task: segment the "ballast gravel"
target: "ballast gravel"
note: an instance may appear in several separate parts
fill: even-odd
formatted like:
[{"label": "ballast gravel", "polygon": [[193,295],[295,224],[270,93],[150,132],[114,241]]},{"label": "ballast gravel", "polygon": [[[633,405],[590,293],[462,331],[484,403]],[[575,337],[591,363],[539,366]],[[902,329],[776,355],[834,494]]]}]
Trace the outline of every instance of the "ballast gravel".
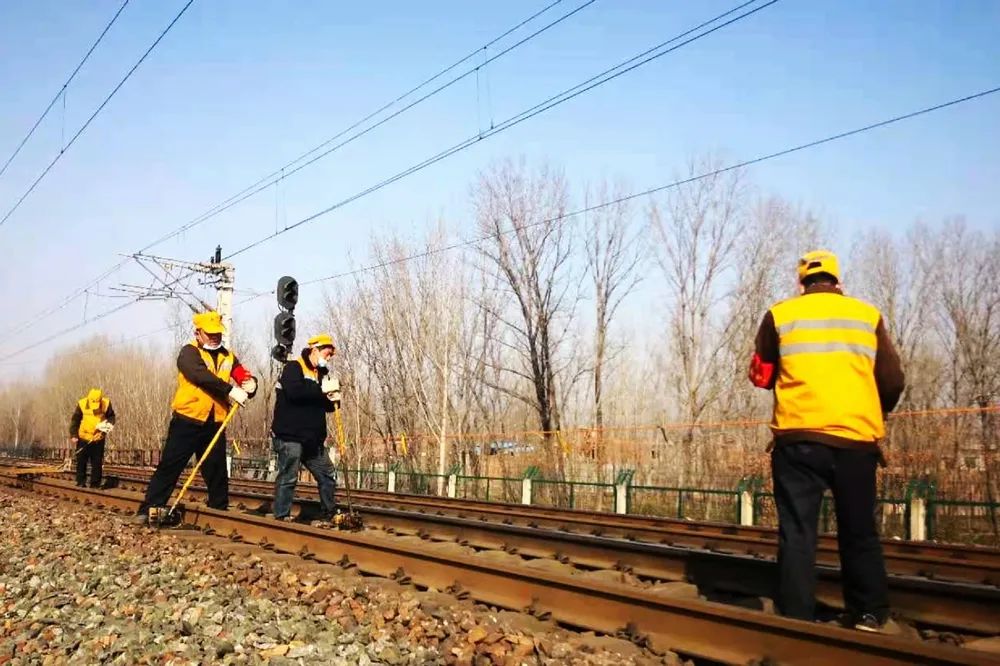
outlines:
[{"label": "ballast gravel", "polygon": [[0,665],[117,664],[313,664],[388,665],[457,664],[470,666],[556,664],[607,666],[683,663],[675,654],[657,654],[617,638],[571,632],[524,614],[504,611],[345,570],[189,532],[157,530],[130,524],[125,518],[89,507],[0,490]]}]

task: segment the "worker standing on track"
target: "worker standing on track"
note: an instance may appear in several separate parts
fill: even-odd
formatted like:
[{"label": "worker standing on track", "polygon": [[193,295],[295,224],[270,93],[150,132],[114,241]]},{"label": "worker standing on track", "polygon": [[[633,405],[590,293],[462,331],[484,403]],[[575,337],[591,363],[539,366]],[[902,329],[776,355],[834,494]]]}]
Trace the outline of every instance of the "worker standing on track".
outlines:
[{"label": "worker standing on track", "polygon": [[329,520],[335,513],[336,473],[325,445],[327,434],[327,414],[333,412],[340,402],[339,382],[330,372],[328,361],[336,352],[330,334],[319,334],[309,339],[306,347],[297,358],[285,364],[276,387],[276,399],[272,425],[272,445],[277,457],[278,470],[276,479],[273,511],[276,519],[288,521],[293,520],[290,512],[300,466],[304,464],[317,482],[324,520]]},{"label": "worker standing on track", "polygon": [[70,430],[70,440],[75,446],[74,456],[76,467],[76,485],[81,488],[86,486],[87,467],[89,462],[91,476],[90,485],[93,489],[101,486],[106,436],[113,428],[116,418],[115,413],[110,401],[99,388],[93,388],[79,400],[71,419]]},{"label": "worker standing on track", "polygon": [[857,630],[882,631],[889,618],[887,578],[875,517],[876,499],[876,467],[882,457],[877,442],[884,437],[884,416],[895,407],[904,387],[904,374],[879,311],[868,303],[843,295],[838,260],[828,251],[814,251],[802,256],[797,269],[801,295],[775,304],[765,315],[758,331],[749,376],[755,386],[774,390],[772,473],[779,526],[777,606],[784,616],[810,621],[815,620],[815,606],[817,525],[824,490],[829,487],[834,498],[844,600],[848,620]]},{"label": "worker standing on track", "polygon": [[[178,384],[172,403],[172,416],[160,461],[149,483],[145,498],[139,508],[136,522],[147,522],[149,507],[165,506],[184,468],[193,456],[200,457],[226,417],[231,401],[242,406],[257,391],[257,381],[232,352],[222,346],[222,335],[225,330],[218,312],[211,311],[194,315],[195,339],[182,347],[177,358]],[[222,433],[200,470],[208,490],[207,506],[225,511],[228,507],[228,480],[225,433]]]}]

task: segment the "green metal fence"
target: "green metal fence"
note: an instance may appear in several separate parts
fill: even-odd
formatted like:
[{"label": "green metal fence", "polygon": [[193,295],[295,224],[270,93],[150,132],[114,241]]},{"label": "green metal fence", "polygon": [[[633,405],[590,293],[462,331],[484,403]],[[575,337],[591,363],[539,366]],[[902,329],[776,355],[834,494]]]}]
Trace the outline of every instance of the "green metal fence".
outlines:
[{"label": "green metal fence", "polygon": [[510,477],[489,477],[469,475],[456,475],[457,482],[456,497],[485,501],[492,501],[512,503],[517,503],[521,501],[522,479]]},{"label": "green metal fence", "polygon": [[927,533],[928,539],[952,542],[961,542],[992,546],[1000,546],[1000,516],[998,512],[1000,503],[996,502],[953,500],[930,497],[927,503]]},{"label": "green metal fence", "polygon": [[656,516],[666,516],[681,519],[721,522],[739,522],[740,494],[739,490],[707,489],[684,487],[666,487],[646,485],[633,485],[628,487],[628,513]]},{"label": "green metal fence", "polygon": [[532,480],[532,504],[561,508],[578,509],[593,511],[616,511],[616,496],[614,483],[567,481],[536,478]]}]

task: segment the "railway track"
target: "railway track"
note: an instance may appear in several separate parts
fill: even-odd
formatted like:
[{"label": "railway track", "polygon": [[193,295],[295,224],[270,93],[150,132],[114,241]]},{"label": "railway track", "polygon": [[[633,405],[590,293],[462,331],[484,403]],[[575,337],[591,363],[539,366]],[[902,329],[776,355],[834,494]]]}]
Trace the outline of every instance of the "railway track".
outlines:
[{"label": "railway track", "polygon": [[[240,511],[221,512],[189,506],[188,523],[291,553],[304,553],[326,562],[356,565],[365,573],[469,595],[482,602],[550,616],[565,624],[607,633],[626,633],[636,640],[696,657],[737,664],[767,658],[780,662],[836,663],[847,657],[864,663],[1000,663],[986,654],[926,641],[869,635],[832,626],[796,622],[755,611],[697,600],[664,597],[656,587],[634,587],[608,582],[612,577],[597,575],[608,571],[659,581],[690,579],[695,571],[762,571],[771,565],[755,556],[693,551],[687,548],[485,521],[478,518],[420,514],[395,508],[364,505],[365,522],[372,528],[361,533],[345,533],[298,524],[287,524]],[[997,593],[968,585],[925,580],[911,586],[911,593],[929,608],[938,607],[938,624],[955,623],[957,612],[968,615],[967,632],[997,633]],[[7,485],[133,512],[139,497],[131,491],[85,491],[57,478],[17,479],[5,477]],[[269,497],[234,481],[232,503],[259,507]],[[122,476],[124,486],[141,487],[142,475]],[[949,593],[959,601],[944,614],[940,609]],[[505,555],[503,562],[482,556],[486,552]],[[313,504],[306,499],[299,508],[307,513]],[[558,565],[594,575],[574,575]],[[534,567],[540,561],[554,566]]]},{"label": "railway track", "polygon": [[[451,543],[482,551],[502,552],[522,558],[556,561],[582,571],[618,571],[647,581],[692,583],[705,598],[760,608],[762,599],[771,596],[774,560],[755,551],[757,538],[747,551],[734,552],[704,547],[701,543],[682,545],[566,530],[559,527],[537,525],[533,520],[518,525],[508,512],[504,520],[488,520],[480,515],[462,515],[462,511],[416,511],[404,507],[413,499],[421,508],[429,498],[403,497],[399,506],[393,504],[394,497],[376,493],[373,501],[364,493],[356,499],[367,526],[403,536],[415,536],[427,542]],[[908,622],[949,631],[971,631],[986,635],[1000,634],[1000,587],[966,580],[950,581],[893,572],[889,580],[893,608]],[[271,484],[234,479],[231,483],[231,503],[262,515],[269,510]],[[834,566],[820,566],[817,596],[830,609],[841,609],[839,570]],[[968,579],[985,579],[992,570],[981,552],[982,563],[962,569]],[[143,489],[149,474],[123,475],[117,477],[124,488]],[[318,509],[316,501],[299,499],[295,504],[306,519]],[[193,485],[193,497],[205,498],[205,488]],[[510,505],[511,510],[525,507]]]},{"label": "railway track", "polygon": [[[743,554],[758,557],[775,557],[777,550],[776,530],[769,528],[740,526],[718,523],[699,523],[666,518],[581,511],[536,506],[369,491],[354,490],[351,495],[359,505],[369,508],[378,506],[440,516],[451,516],[532,528],[539,528],[724,553]],[[985,547],[887,539],[882,542],[887,568],[893,574],[947,582],[961,582],[994,587],[1000,586],[1000,550]],[[822,534],[818,543],[817,562],[820,566],[839,568],[836,535]],[[127,482],[146,482],[151,474],[151,469],[112,466],[107,473]],[[230,480],[233,488],[268,496],[273,490],[273,482],[234,478]],[[300,497],[318,498],[316,488],[304,482],[295,490]]]}]

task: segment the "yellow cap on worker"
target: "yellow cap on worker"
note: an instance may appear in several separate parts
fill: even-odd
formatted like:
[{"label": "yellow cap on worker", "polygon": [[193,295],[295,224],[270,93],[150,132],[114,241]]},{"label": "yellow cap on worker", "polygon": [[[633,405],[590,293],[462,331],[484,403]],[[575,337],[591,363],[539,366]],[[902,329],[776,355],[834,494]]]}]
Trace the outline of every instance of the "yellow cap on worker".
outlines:
[{"label": "yellow cap on worker", "polygon": [[102,391],[98,388],[93,388],[89,390],[87,397],[88,402],[94,404],[98,404],[103,397]]},{"label": "yellow cap on worker", "polygon": [[214,310],[208,312],[195,314],[193,317],[193,323],[196,329],[199,329],[208,334],[217,334],[224,333],[225,329],[220,314]]},{"label": "yellow cap on worker", "polygon": [[824,273],[829,275],[836,279],[838,283],[841,281],[840,271],[838,258],[831,252],[824,250],[816,250],[804,254],[799,260],[797,273],[800,284],[807,277],[815,274]]},{"label": "yellow cap on worker", "polygon": [[331,335],[323,333],[325,334],[319,334],[312,337],[307,341],[308,346],[312,348],[335,347]]}]

